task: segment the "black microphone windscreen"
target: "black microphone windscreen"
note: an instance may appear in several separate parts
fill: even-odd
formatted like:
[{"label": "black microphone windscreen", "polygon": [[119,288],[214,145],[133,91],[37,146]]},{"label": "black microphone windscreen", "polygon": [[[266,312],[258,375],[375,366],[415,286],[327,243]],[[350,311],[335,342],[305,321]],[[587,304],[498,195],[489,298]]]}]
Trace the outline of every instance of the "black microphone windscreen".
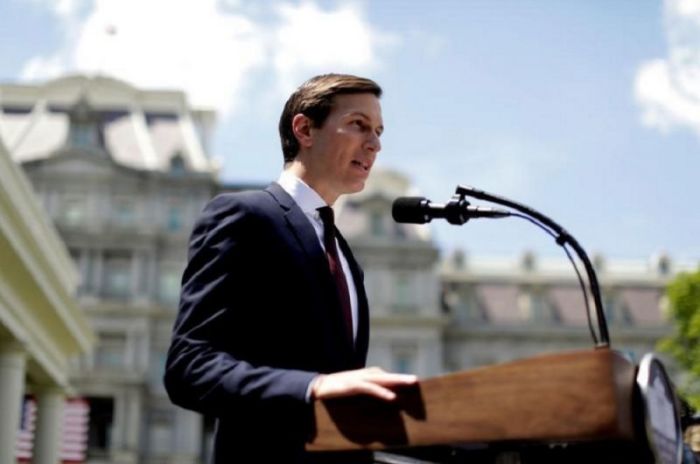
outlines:
[{"label": "black microphone windscreen", "polygon": [[392,211],[392,216],[395,221],[399,223],[409,223],[422,224],[429,222],[430,218],[426,216],[425,204],[429,201],[423,197],[399,197],[393,202]]}]

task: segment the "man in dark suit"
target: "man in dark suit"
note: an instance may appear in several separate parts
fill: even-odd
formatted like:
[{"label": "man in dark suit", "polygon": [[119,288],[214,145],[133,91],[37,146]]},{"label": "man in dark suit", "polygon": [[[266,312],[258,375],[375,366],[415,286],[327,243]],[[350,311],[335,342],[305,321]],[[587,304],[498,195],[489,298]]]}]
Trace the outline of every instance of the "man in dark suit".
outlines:
[{"label": "man in dark suit", "polygon": [[347,75],[330,74],[311,78],[289,97],[279,123],[285,165],[278,181],[263,191],[221,195],[210,202],[195,225],[190,244],[189,261],[183,277],[180,307],[166,364],[165,385],[173,403],[217,418],[214,451],[214,463],[259,462],[305,462],[304,442],[311,432],[314,400],[362,394],[390,401],[396,397],[392,387],[415,383],[415,376],[388,373],[378,368],[364,368],[369,338],[369,316],[362,272],[344,239],[333,225],[332,206],[340,195],[361,191],[379,152],[383,124],[379,99],[382,89],[371,80]]}]

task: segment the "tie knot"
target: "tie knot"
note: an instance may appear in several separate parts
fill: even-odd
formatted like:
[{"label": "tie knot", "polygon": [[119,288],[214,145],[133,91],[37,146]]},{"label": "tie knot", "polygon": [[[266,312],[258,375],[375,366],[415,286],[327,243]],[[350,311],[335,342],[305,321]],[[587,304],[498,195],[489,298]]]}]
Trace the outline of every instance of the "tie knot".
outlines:
[{"label": "tie knot", "polygon": [[317,209],[318,212],[321,219],[326,226],[334,224],[334,214],[333,209],[329,206],[325,206]]}]

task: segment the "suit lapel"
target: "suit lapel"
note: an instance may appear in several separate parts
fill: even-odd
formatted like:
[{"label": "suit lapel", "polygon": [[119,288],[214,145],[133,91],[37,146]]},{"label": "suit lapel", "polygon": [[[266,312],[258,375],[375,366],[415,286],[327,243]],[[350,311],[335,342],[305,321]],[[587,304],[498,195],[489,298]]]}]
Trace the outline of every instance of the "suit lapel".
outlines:
[{"label": "suit lapel", "polygon": [[277,201],[284,211],[284,217],[288,227],[307,256],[316,271],[322,276],[327,275],[330,279],[330,273],[325,255],[320,245],[315,231],[304,213],[284,189],[276,183],[272,183],[266,189]]},{"label": "suit lapel", "polygon": [[[272,183],[266,189],[279,204],[284,211],[283,215],[287,225],[299,245],[304,251],[318,279],[318,287],[325,297],[326,306],[321,309],[323,319],[327,319],[333,329],[324,335],[329,337],[329,346],[335,346],[342,345],[342,350],[347,357],[354,359],[354,349],[345,336],[337,336],[344,332],[341,306],[334,281],[329,268],[327,258],[319,242],[318,237],[308,218],[288,193],[277,183]],[[360,288],[356,275],[357,264],[350,257],[347,245],[341,237],[343,249],[346,257],[353,268],[352,273],[356,283],[356,288]],[[358,303],[366,299],[363,289],[361,296],[358,289]],[[358,323],[358,341],[361,333],[360,329],[363,319],[359,316]]]}]

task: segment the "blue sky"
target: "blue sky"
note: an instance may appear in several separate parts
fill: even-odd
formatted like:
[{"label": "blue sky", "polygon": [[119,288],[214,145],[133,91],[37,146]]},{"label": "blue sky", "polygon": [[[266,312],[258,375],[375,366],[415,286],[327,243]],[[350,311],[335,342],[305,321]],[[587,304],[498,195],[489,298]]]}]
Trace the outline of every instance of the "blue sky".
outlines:
[{"label": "blue sky", "polygon": [[[43,79],[74,70],[110,73],[141,86],[184,88],[196,104],[217,108],[220,120],[210,152],[222,161],[222,177],[229,181],[257,182],[276,178],[282,162],[275,125],[289,90],[314,73],[333,71],[353,72],[375,78],[384,88],[383,107],[386,130],[378,166],[401,170],[414,182],[419,193],[439,202],[446,201],[461,182],[510,197],[542,211],[565,226],[587,250],[621,258],[646,258],[663,250],[678,261],[700,261],[700,217],[695,201],[700,191],[700,0],[657,1],[639,0],[564,2],[551,0],[417,1],[286,1],[204,0],[175,2],[162,0],[0,0],[0,78],[4,81]],[[529,224],[515,220],[471,222],[461,228],[442,224],[431,225],[436,240],[446,251],[459,247],[474,255],[508,255],[530,249],[547,256],[560,254],[551,240]],[[109,36],[103,32],[111,27],[117,33]]]}]

